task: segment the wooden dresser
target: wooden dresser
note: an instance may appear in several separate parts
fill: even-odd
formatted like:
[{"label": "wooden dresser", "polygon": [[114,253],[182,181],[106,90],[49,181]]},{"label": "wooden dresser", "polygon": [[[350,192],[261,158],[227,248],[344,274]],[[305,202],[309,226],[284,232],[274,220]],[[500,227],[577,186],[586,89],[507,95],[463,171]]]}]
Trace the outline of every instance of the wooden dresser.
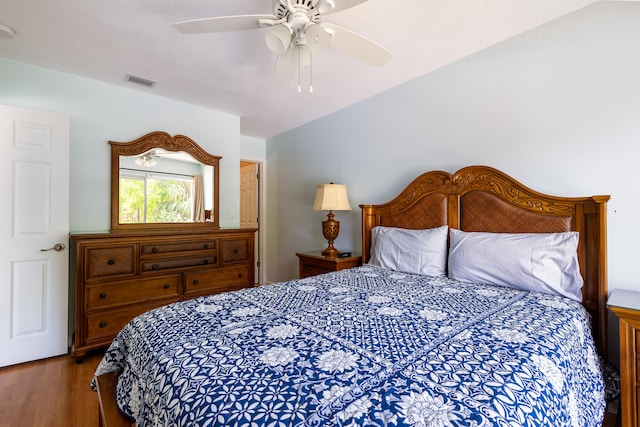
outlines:
[{"label": "wooden dresser", "polygon": [[70,257],[72,288],[71,292],[75,292],[75,329],[72,354],[77,360],[82,360],[89,350],[108,346],[122,327],[134,317],[153,308],[180,300],[254,286],[254,239],[255,229],[225,230],[171,233],[164,232],[76,234],[70,236]]}]

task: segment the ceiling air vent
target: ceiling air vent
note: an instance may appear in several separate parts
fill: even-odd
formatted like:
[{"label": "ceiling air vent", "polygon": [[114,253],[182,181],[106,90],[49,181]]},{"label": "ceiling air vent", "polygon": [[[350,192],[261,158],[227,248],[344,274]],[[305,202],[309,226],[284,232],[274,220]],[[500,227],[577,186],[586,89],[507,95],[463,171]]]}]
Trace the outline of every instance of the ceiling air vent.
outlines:
[{"label": "ceiling air vent", "polygon": [[156,82],[140,77],[128,74],[126,74],[124,79],[125,81],[141,85],[150,88],[154,87],[156,84]]}]

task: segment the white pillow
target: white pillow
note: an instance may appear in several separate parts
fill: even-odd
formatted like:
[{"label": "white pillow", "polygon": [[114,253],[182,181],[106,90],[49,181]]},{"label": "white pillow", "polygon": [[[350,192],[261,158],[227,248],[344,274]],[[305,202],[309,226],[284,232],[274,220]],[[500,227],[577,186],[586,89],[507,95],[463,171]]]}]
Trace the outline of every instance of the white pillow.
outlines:
[{"label": "white pillow", "polygon": [[451,229],[448,265],[449,278],[467,282],[486,283],[549,294],[560,295],[578,301],[582,300],[581,290],[583,283],[577,258],[578,232],[548,233],[526,233],[520,234],[472,232]]},{"label": "white pillow", "polygon": [[370,264],[401,272],[434,276],[444,275],[447,255],[447,243],[448,225],[429,229],[417,230],[377,226],[371,230],[372,242]]}]

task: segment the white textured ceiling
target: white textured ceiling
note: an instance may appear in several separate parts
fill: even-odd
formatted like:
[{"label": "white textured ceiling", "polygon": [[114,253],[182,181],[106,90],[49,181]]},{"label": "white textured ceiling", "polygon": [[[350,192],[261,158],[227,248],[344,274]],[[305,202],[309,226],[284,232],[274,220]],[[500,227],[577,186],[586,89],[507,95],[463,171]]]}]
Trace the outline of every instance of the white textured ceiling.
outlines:
[{"label": "white textured ceiling", "polygon": [[[0,38],[0,56],[160,95],[239,116],[243,135],[266,139],[326,115],[592,3],[597,0],[371,0],[350,9],[326,17],[325,21],[351,29],[381,44],[396,55],[385,67],[369,66],[332,49],[313,57],[313,93],[298,93],[295,82],[285,85],[273,83],[274,54],[265,46],[263,29],[224,33],[187,35],[177,32],[171,24],[178,21],[224,15],[272,13],[270,0],[0,0],[0,22],[16,31],[14,39]],[[150,90],[123,80],[126,73],[156,81],[157,85]]]}]

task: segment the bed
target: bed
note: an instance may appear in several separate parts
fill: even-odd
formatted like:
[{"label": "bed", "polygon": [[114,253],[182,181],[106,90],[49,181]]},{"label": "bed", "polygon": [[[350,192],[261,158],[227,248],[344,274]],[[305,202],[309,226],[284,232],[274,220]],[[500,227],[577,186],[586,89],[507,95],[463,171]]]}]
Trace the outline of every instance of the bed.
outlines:
[{"label": "bed", "polygon": [[599,356],[606,357],[606,206],[609,196],[561,198],[538,193],[490,166],[470,166],[452,174],[441,171],[427,172],[415,179],[392,201],[379,205],[362,205],[362,267],[175,303],[136,317],[119,333],[98,367],[92,384],[100,393],[101,420],[111,426],[112,417],[134,419],[137,425],[245,425],[526,426],[599,426],[605,409],[604,386]]}]

